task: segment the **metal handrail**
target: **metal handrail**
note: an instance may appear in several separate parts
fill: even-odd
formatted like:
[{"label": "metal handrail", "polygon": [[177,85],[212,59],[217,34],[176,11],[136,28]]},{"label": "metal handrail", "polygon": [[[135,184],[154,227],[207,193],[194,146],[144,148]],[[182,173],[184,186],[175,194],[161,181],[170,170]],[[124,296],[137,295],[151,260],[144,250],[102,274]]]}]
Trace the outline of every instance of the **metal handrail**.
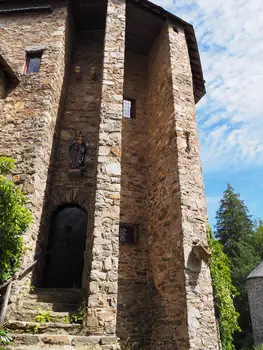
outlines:
[{"label": "metal handrail", "polygon": [[37,259],[28,267],[17,275],[12,276],[9,280],[5,281],[0,287],[0,290],[4,289],[6,286],[7,288],[4,299],[1,309],[0,318],[0,326],[3,326],[9,302],[10,296],[11,296],[12,284],[14,280],[21,280],[31,271],[33,267],[45,257],[48,253],[49,252],[45,252],[41,257]]}]

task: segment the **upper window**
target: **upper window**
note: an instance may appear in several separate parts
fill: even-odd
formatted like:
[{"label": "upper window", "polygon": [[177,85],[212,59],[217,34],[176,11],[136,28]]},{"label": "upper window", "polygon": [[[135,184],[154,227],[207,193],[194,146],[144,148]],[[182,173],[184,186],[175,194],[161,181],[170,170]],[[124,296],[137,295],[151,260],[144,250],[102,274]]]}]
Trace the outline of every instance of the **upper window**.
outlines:
[{"label": "upper window", "polygon": [[24,72],[26,74],[39,72],[40,68],[42,53],[44,52],[40,51],[36,51],[38,52],[28,52],[26,55],[26,62]]},{"label": "upper window", "polygon": [[134,99],[130,99],[125,97],[123,101],[123,117],[128,118],[135,118],[136,116],[136,101]]},{"label": "upper window", "polygon": [[119,233],[119,239],[121,243],[133,244],[137,244],[138,242],[138,226],[133,224],[126,224],[122,223],[120,224]]}]

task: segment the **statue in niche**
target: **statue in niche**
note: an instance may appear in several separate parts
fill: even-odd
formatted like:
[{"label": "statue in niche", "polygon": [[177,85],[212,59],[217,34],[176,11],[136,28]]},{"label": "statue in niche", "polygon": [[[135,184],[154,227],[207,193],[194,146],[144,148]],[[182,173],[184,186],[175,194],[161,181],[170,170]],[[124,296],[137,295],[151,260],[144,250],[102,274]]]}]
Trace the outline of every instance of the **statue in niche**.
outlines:
[{"label": "statue in niche", "polygon": [[86,148],[82,135],[80,131],[77,131],[69,147],[69,168],[72,169],[81,169],[85,167],[85,160]]}]

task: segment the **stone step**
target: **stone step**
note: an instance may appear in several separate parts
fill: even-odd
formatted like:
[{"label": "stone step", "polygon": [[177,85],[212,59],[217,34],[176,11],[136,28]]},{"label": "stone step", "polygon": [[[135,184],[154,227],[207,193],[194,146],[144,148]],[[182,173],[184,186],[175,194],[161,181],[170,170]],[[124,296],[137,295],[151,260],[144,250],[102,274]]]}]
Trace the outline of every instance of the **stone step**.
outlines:
[{"label": "stone step", "polygon": [[[25,346],[13,345],[15,346],[9,345],[11,346],[8,346],[4,349],[11,350],[41,350],[45,349],[58,350],[75,350],[73,349],[80,350],[91,350],[94,348],[88,347],[78,347],[78,348],[71,346],[58,346],[60,347],[54,346],[43,345],[41,346]],[[97,348],[98,350],[102,348]],[[96,349],[95,347],[94,349]]]},{"label": "stone step", "polygon": [[[11,345],[9,346],[8,346],[4,349],[11,350],[40,350],[44,349],[61,350],[75,350],[73,349],[82,350],[89,350],[93,349],[94,348],[89,347],[86,347],[86,349],[82,347],[80,349],[78,346],[78,348],[71,346],[58,346],[60,347],[54,346],[43,345],[41,346],[29,346]],[[98,349],[100,349],[99,347]]]},{"label": "stone step", "polygon": [[[44,315],[44,313],[47,313],[46,318],[47,316],[51,319],[50,320],[46,322],[58,323],[62,323],[67,324],[71,323],[70,321],[70,317],[77,314],[77,308],[75,308],[75,312],[56,312],[47,310],[47,308],[33,310],[27,309],[23,306],[22,310],[20,312],[16,312],[12,314],[12,318],[16,320],[16,321],[29,322],[35,322],[39,323],[40,322],[36,320],[37,315],[38,316]],[[82,323],[80,319],[80,322],[74,322],[74,324],[77,323]]]},{"label": "stone step", "polygon": [[82,324],[70,324],[53,322],[45,323],[29,322],[25,322],[14,320],[9,320],[5,326],[7,330],[11,333],[18,334],[26,333],[27,334],[31,334],[35,335],[35,334],[58,335],[86,335],[86,331]]},{"label": "stone step", "polygon": [[56,312],[77,312],[78,310],[82,305],[82,301],[77,303],[69,303],[60,301],[58,302],[44,302],[33,300],[20,300],[20,307],[24,310],[28,310],[32,311],[41,310],[51,312],[51,311]]},{"label": "stone step", "polygon": [[116,349],[116,337],[112,336],[107,336],[103,337],[97,336],[80,336],[60,335],[26,334],[12,334],[13,342],[6,348],[10,350],[16,349],[17,350],[23,349],[32,350],[44,349],[47,348],[55,350],[68,349],[85,350],[98,349],[106,349],[104,350]]},{"label": "stone step", "polygon": [[52,289],[46,288],[44,289],[36,289],[34,292],[24,296],[23,299],[24,300],[30,301],[34,300],[38,302],[46,302],[50,303],[55,302],[61,302],[71,304],[69,303],[77,304],[82,302],[84,298],[84,291],[80,289]]}]

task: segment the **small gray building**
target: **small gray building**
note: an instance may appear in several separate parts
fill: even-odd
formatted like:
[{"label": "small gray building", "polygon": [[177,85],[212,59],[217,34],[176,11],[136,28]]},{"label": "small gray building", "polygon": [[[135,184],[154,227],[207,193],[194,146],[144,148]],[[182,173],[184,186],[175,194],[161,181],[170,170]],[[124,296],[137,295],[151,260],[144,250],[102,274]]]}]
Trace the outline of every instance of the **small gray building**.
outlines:
[{"label": "small gray building", "polygon": [[255,345],[263,344],[263,260],[250,274],[247,278],[246,285],[247,290],[248,294],[250,308],[252,323],[254,338]]}]

